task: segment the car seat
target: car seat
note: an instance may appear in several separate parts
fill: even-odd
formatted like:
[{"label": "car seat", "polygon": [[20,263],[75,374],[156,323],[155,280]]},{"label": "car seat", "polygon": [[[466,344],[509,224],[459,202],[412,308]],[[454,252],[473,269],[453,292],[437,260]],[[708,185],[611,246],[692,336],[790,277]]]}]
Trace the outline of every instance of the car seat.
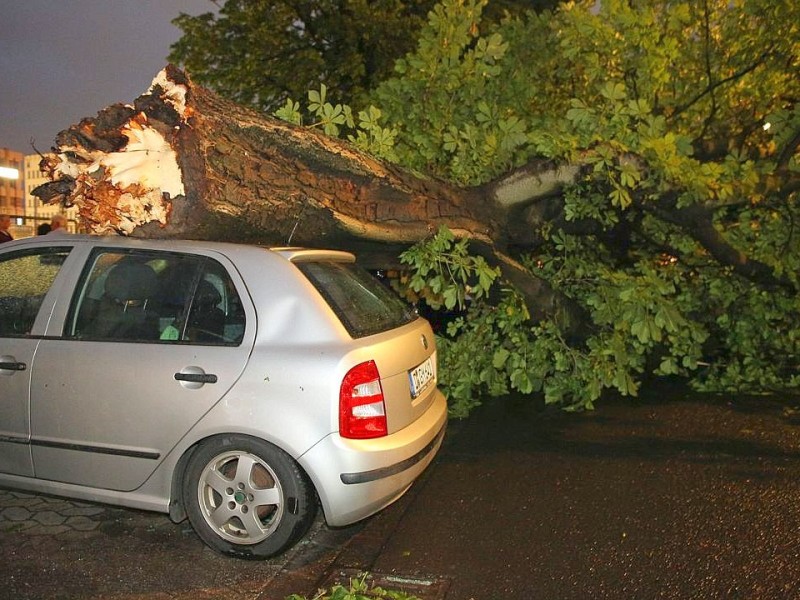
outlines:
[{"label": "car seat", "polygon": [[138,262],[123,260],[110,269],[104,284],[104,292],[96,312],[86,327],[82,329],[82,336],[109,339],[136,340],[157,340],[159,335],[158,328],[158,317],[151,302],[157,290],[157,275],[148,265]]},{"label": "car seat", "polygon": [[218,306],[222,298],[221,294],[213,284],[207,280],[203,279],[198,284],[188,321],[187,330],[187,336],[190,341],[224,343],[224,333],[226,318],[224,311]]}]

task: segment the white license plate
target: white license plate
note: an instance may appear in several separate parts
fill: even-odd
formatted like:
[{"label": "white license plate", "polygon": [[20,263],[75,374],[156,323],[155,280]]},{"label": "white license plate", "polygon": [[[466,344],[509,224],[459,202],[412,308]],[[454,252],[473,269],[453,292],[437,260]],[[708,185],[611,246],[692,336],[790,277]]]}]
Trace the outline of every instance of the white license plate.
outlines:
[{"label": "white license plate", "polygon": [[434,370],[434,365],[432,357],[429,358],[409,372],[409,379],[412,399],[418,397],[426,387],[432,383],[435,377]]}]

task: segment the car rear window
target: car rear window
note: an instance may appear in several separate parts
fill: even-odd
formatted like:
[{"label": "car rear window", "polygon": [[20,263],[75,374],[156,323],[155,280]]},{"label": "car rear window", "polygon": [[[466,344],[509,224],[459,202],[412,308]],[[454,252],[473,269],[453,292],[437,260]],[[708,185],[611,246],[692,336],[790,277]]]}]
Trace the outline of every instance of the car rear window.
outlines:
[{"label": "car rear window", "polygon": [[419,318],[416,312],[390,289],[368,272],[353,263],[332,262],[300,262],[295,264],[312,283],[326,300],[353,338],[363,337],[398,327]]}]

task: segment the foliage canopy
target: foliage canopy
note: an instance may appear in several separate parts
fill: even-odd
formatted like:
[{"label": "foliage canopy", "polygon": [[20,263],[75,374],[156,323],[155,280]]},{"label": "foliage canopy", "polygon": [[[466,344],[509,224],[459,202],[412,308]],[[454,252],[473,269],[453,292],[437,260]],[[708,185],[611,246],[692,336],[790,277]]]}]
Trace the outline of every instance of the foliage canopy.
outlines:
[{"label": "foliage canopy", "polygon": [[[417,49],[396,62],[394,73],[370,91],[368,107],[355,120],[349,107],[331,104],[318,84],[311,85],[311,120],[333,134],[350,127],[352,141],[408,167],[467,186],[482,185],[538,157],[582,166],[582,178],[563,192],[560,217],[539,223],[539,245],[519,257],[529,269],[582,307],[588,320],[578,337],[555,309],[551,318],[533,323],[519,295],[445,230],[402,255],[411,272],[407,294],[463,310],[440,338],[442,374],[456,414],[466,414],[483,393],[542,392],[547,402],[569,409],[590,408],[606,389],[634,396],[645,377],[680,374],[700,389],[761,392],[800,386],[800,259],[798,190],[800,186],[800,5],[791,0],[707,0],[702,3],[672,0],[585,0],[562,4],[554,11],[518,13],[488,24],[481,21],[484,0],[444,0],[433,8],[419,34]],[[289,100],[280,116],[300,122],[299,104]]]},{"label": "foliage canopy", "polygon": [[421,36],[418,51],[398,62],[397,75],[377,88],[374,98],[397,133],[395,151],[404,164],[466,184],[481,184],[537,156],[584,165],[584,178],[564,194],[562,221],[541,224],[544,243],[526,258],[529,268],[581,304],[590,318],[590,334],[575,343],[556,319],[530,325],[512,291],[502,294],[500,303],[473,302],[466,317],[451,323],[442,371],[451,377],[452,395],[467,409],[479,390],[502,393],[511,388],[526,392],[543,390],[547,401],[574,408],[590,407],[605,388],[634,396],[644,375],[688,375],[700,389],[764,391],[796,388],[800,382],[798,275],[800,252],[798,199],[800,124],[800,8],[789,1],[630,2],[604,0],[596,11],[594,2],[570,3],[555,12],[509,19],[479,38],[470,23],[479,13],[481,2],[446,2],[437,6]]},{"label": "foliage canopy", "polygon": [[[172,47],[169,60],[185,65],[197,81],[240,103],[267,111],[275,110],[290,97],[300,97],[323,82],[336,91],[340,101],[351,103],[363,99],[364,94],[390,75],[395,60],[413,49],[420,30],[436,0],[283,0],[276,2],[261,0],[225,0],[216,12],[208,12],[195,16],[182,13],[173,22],[184,34]],[[505,12],[553,6],[556,0],[496,0],[488,14],[490,21],[499,20]]]}]

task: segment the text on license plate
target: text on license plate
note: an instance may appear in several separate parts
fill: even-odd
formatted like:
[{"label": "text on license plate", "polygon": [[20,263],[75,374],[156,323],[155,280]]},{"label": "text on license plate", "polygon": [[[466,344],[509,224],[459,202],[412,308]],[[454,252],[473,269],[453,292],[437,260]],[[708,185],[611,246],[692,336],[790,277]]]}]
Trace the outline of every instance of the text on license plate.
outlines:
[{"label": "text on license plate", "polygon": [[409,372],[410,387],[412,398],[416,398],[434,379],[434,364],[431,356]]}]

